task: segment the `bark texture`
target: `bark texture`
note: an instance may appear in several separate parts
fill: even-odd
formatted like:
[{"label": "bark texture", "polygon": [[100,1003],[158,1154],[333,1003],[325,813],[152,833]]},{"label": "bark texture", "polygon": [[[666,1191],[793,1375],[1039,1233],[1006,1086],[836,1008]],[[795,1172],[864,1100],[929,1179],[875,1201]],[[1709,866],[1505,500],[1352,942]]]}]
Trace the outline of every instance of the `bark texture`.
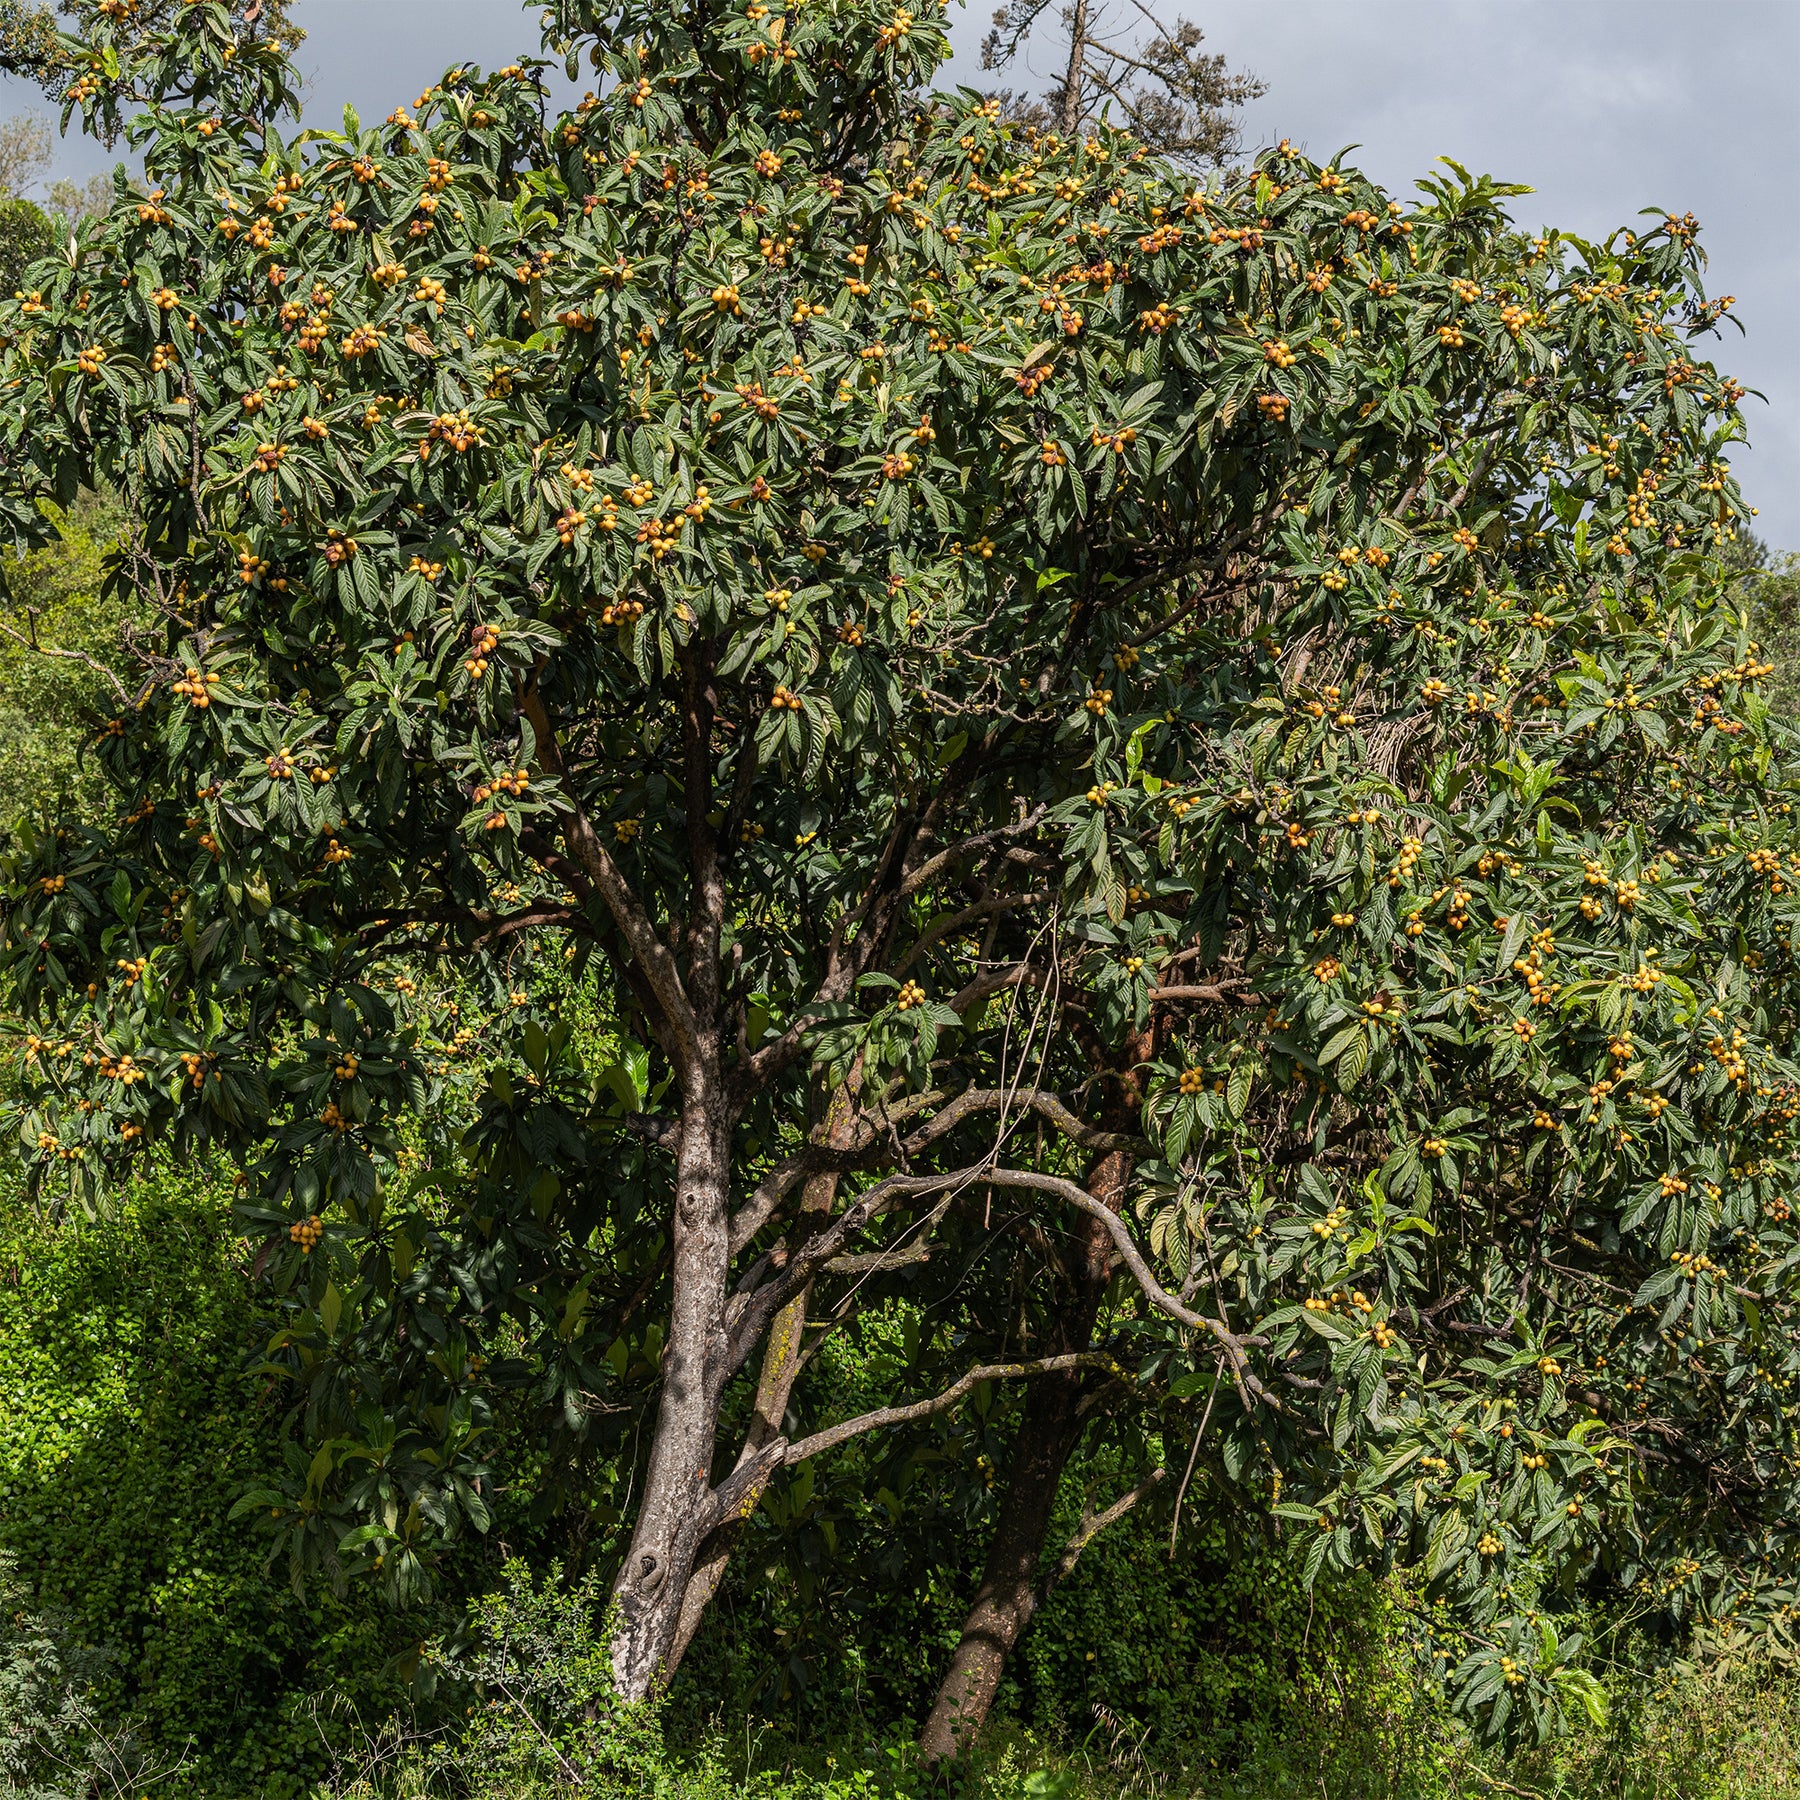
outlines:
[{"label": "bark texture", "polygon": [[[637,1525],[613,1588],[619,1616],[611,1651],[615,1689],[628,1702],[647,1698],[664,1680],[678,1632],[683,1598],[709,1521],[710,1478],[722,1397],[732,1367],[726,1313],[730,1265],[730,1172],[734,1116],[724,1073],[719,955],[724,914],[724,884],[715,827],[710,817],[716,696],[710,655],[691,647],[683,650],[681,727],[691,891],[684,929],[687,980],[682,982],[677,959],[661,944],[635,896],[609,900],[660,1011],[662,1037],[680,1078],[680,1122],[671,1235],[672,1295],[660,1399]],[[598,872],[618,874],[605,851],[591,856]]]},{"label": "bark texture", "polygon": [[1064,137],[1073,137],[1079,128],[1081,116],[1081,94],[1087,38],[1088,0],[1074,0],[1070,26],[1070,51],[1060,100],[1058,126]]},{"label": "bark texture", "polygon": [[724,1315],[729,1265],[729,1122],[712,1096],[705,1096],[685,1120],[677,1160],[677,1188],[673,1222],[673,1284],[669,1338],[662,1369],[663,1384],[638,1521],[614,1590],[619,1611],[612,1651],[614,1682],[620,1697],[633,1702],[649,1695],[661,1681],[674,1644],[684,1595],[699,1546],[707,1503],[727,1350]]},{"label": "bark texture", "polygon": [[[736,1466],[742,1472],[779,1436],[798,1372],[811,1292],[808,1285],[776,1313],[770,1327],[751,1418]],[[745,1520],[756,1509],[778,1464],[768,1463],[751,1478],[742,1495],[704,1543],[684,1593],[675,1635],[666,1659],[662,1680],[672,1679],[722,1581]],[[808,1178],[802,1190],[799,1227],[801,1242],[830,1214],[839,1184],[835,1171],[820,1171]],[[855,1114],[846,1087],[834,1089],[825,1110],[823,1137],[828,1146],[842,1148],[849,1143]]]}]

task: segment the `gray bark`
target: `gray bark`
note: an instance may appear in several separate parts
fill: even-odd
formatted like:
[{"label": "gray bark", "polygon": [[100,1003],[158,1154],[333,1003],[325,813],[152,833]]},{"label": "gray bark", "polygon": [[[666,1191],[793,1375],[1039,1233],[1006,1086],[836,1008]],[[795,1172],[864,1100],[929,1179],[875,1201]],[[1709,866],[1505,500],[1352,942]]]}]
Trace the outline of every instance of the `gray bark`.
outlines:
[{"label": "gray bark", "polygon": [[612,1647],[613,1678],[620,1697],[632,1702],[648,1697],[665,1679],[704,1522],[728,1349],[724,1318],[729,1266],[729,1121],[714,1083],[698,1082],[684,1107],[673,1222],[673,1292],[659,1406],[639,1514],[629,1551],[614,1584],[619,1617]]}]

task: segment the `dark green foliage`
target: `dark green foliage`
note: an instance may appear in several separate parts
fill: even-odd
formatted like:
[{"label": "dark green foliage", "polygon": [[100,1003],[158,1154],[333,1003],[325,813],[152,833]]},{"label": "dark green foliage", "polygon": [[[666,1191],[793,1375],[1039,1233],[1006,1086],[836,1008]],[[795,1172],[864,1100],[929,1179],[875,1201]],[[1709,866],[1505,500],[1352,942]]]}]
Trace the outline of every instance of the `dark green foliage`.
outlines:
[{"label": "dark green foliage", "polygon": [[[1143,1466],[1218,1392],[1219,1465],[1247,1508],[1281,1519],[1307,1573],[1411,1569],[1491,1635],[1464,1666],[1461,1703],[1498,1732],[1554,1728],[1575,1644],[1541,1646],[1514,1602],[1546,1581],[1773,1614],[1792,1561],[1793,1408],[1755,1343],[1791,1330],[1793,892],[1788,777],[1718,558],[1739,505],[1725,466],[1742,390],[1684,352],[1717,324],[1688,218],[1594,244],[1515,229],[1504,186],[1452,166],[1413,207],[1284,145],[1204,194],[1117,134],[1063,144],[1004,127],[969,95],[908,112],[945,40],[927,14],[807,10],[782,48],[836,74],[800,105],[766,32],[569,0],[545,43],[627,83],[549,126],[532,69],[456,70],[387,126],[273,147],[294,69],[208,5],[178,35],[87,7],[97,70],[70,90],[98,129],[137,115],[147,189],[123,191],[32,310],[0,304],[22,411],[4,504],[115,478],[146,532],[118,584],[159,595],[151,690],[108,723],[118,825],[28,841],[4,875],[9,1001],[47,1038],[96,1050],[32,1061],[16,1125],[40,1183],[86,1202],[157,1140],[218,1145],[249,1173],[243,1206],[290,1307],[277,1357],[307,1397],[308,1459],[253,1510],[323,1576],[360,1565],[412,1600],[495,1504],[487,1453],[525,1392],[587,1477],[599,1553],[625,1569],[626,1692],[647,1693],[699,1546],[739,1504],[719,1417],[785,1307],[939,1308],[909,1398],[1057,1333],[1047,1296],[1109,1093],[1133,1158],[1104,1346],[1172,1404],[1132,1424]],[[546,1003],[563,962],[649,1049],[596,1072]],[[995,1140],[1024,1013],[1042,986],[1041,1127]],[[839,1175],[828,1228],[792,1255],[803,1173]],[[447,950],[482,1001],[453,1027],[423,1001]],[[846,1151],[805,1141],[812,1096],[832,1089],[852,1115]],[[476,1039],[489,1087],[474,1118],[448,1072]],[[681,1159],[704,1215],[692,1239],[670,1228]],[[1646,1478],[1663,1429],[1691,1450]]]},{"label": "dark green foliage", "polygon": [[[1017,1392],[997,1384],[952,1418],[851,1443],[839,1457],[804,1464],[773,1485],[750,1529],[716,1624],[691,1654],[672,1698],[681,1734],[690,1738],[709,1715],[788,1718],[802,1734],[828,1735],[849,1715],[879,1724],[925,1713],[962,1626],[989,1536],[1019,1411]],[[1240,1513],[1203,1464],[1171,1559],[1168,1507],[1144,1509],[1096,1540],[1035,1622],[1001,1690],[1001,1710],[1056,1740],[1081,1740],[1107,1717],[1144,1736],[1164,1762],[1234,1761],[1279,1734],[1295,1712],[1320,1716],[1360,1683],[1387,1704],[1410,1690],[1413,1634],[1381,1586],[1358,1578],[1306,1588],[1264,1519]],[[827,1416],[846,1416],[931,1384],[917,1320],[896,1331],[872,1323],[827,1345],[807,1400]],[[1097,1436],[1066,1473],[1050,1545],[1053,1559],[1088,1510],[1130,1488],[1136,1473],[1117,1440]]]},{"label": "dark green foliage", "polygon": [[[34,1581],[7,1594],[0,1680],[0,1735],[12,1749],[28,1698],[39,1720],[91,1695],[94,1724],[154,1771],[197,1737],[196,1753],[158,1800],[406,1797],[430,1768],[436,1795],[512,1780],[508,1800],[534,1800],[552,1786],[519,1777],[542,1740],[459,1725],[508,1671],[481,1667],[479,1627],[523,1621],[535,1655],[547,1630],[556,1666],[532,1670],[532,1698],[554,1697],[594,1612],[550,1603],[547,1579],[476,1605],[469,1628],[439,1640],[436,1684],[410,1682],[420,1635],[447,1627],[500,1576],[490,1564],[447,1570],[444,1610],[401,1627],[362,1589],[346,1604],[321,1591],[301,1604],[263,1563],[263,1541],[225,1518],[244,1486],[279,1461],[284,1423],[261,1378],[246,1375],[266,1322],[244,1282],[227,1189],[163,1176],[132,1189],[115,1220],[47,1226],[9,1200],[0,1216],[0,1545]],[[1468,1800],[1494,1792],[1491,1776],[1410,1673],[1406,1620],[1376,1588],[1321,1582],[1309,1601],[1276,1559],[1202,1511],[1170,1565],[1164,1527],[1146,1520],[1099,1539],[1023,1645],[1004,1702],[1011,1713],[960,1781],[963,1800],[1103,1800],[1131,1785],[1238,1800],[1330,1800]],[[627,1792],[822,1800],[932,1792],[911,1761],[902,1720],[928,1703],[933,1666],[957,1628],[988,1518],[981,1459],[1004,1447],[1010,1410],[997,1402],[965,1427],[911,1441],[906,1535],[887,1527],[873,1460],[806,1495],[781,1490],[663,1720],[673,1750],[662,1752],[627,1719],[598,1734]],[[1669,1683],[1663,1661],[1622,1649],[1614,1725],[1504,1771],[1518,1786],[1575,1800],[1633,1792],[1651,1800],[1792,1800],[1780,1770],[1796,1738],[1792,1683],[1734,1665]],[[831,1605],[828,1539],[848,1557],[899,1576],[861,1612]],[[1119,1473],[1097,1457],[1069,1473],[1063,1526]],[[502,1527],[539,1570],[581,1536],[565,1519],[553,1535]],[[826,1392],[843,1401],[892,1372],[869,1353],[834,1372]],[[357,1771],[416,1732],[425,1742],[417,1760]],[[0,1793],[18,1800],[25,1762],[16,1752]]]},{"label": "dark green foliage", "polygon": [[54,97],[58,97],[67,83],[60,65],[57,29],[51,7],[42,0],[0,0],[0,70],[32,80]]},{"label": "dark green foliage", "polygon": [[1308,1710],[1328,1706],[1334,1685],[1382,1672],[1373,1636],[1393,1612],[1375,1583],[1354,1579],[1309,1593],[1257,1522],[1246,1521],[1248,1532],[1216,1517],[1187,1533],[1171,1561],[1166,1530],[1147,1521],[1097,1542],[1077,1581],[1059,1591],[1020,1649],[1020,1710],[1053,1737],[1084,1736],[1103,1709],[1130,1721],[1167,1758],[1203,1765],[1209,1756],[1233,1760],[1277,1731],[1300,1698]]},{"label": "dark green foliage", "polygon": [[42,1616],[29,1610],[10,1559],[0,1559],[0,1792],[18,1800],[63,1800],[73,1786],[82,1784],[98,1758],[90,1699],[95,1677],[105,1662],[105,1653],[82,1645],[63,1615]]},{"label": "dark green foliage", "polygon": [[[229,1185],[160,1174],[131,1188],[114,1217],[52,1226],[10,1200],[0,1221],[0,1548],[32,1577],[21,1604],[67,1618],[69,1639],[109,1651],[88,1676],[108,1719],[139,1715],[150,1755],[166,1760],[193,1737],[192,1791],[220,1795],[293,1792],[352,1741],[352,1713],[372,1731],[396,1709],[441,1730],[470,1682],[497,1685],[468,1640],[450,1636],[428,1660],[436,1681],[413,1682],[418,1645],[499,1577],[490,1562],[448,1568],[442,1610],[398,1619],[365,1587],[337,1599],[322,1585],[298,1600],[266,1562],[266,1538],[227,1516],[244,1491],[281,1465],[285,1396],[252,1368],[269,1326],[231,1219]],[[753,1713],[809,1735],[834,1734],[853,1716],[881,1737],[896,1718],[922,1712],[974,1577],[956,1553],[989,1529],[985,1465],[1003,1455],[1012,1412],[996,1400],[967,1423],[836,1464],[815,1494],[802,1469],[767,1505],[718,1630],[691,1662],[675,1700],[677,1737],[698,1742],[709,1719]],[[1096,1702],[1148,1731],[1159,1756],[1230,1755],[1268,1736],[1284,1712],[1327,1691],[1331,1668],[1348,1675],[1376,1615],[1365,1591],[1324,1589],[1310,1606],[1273,1553],[1205,1524],[1186,1530],[1173,1567],[1158,1528],[1101,1540],[1043,1618],[1007,1697],[1020,1717],[1079,1738],[1096,1726]],[[877,1343],[847,1357],[824,1391],[835,1402],[893,1379]],[[547,1563],[558,1546],[579,1556],[578,1521],[535,1532],[515,1515],[501,1534]],[[544,1603],[518,1591],[477,1608],[477,1622],[545,1627]],[[1090,1465],[1068,1481],[1072,1526],[1085,1481],[1109,1490],[1115,1470]],[[878,1494],[891,1481],[906,1492],[905,1531],[893,1531]]]},{"label": "dark green foliage", "polygon": [[[71,14],[75,9],[63,0],[0,0],[0,71],[30,80],[56,101],[65,98],[73,72],[84,64],[59,29],[58,16]],[[287,16],[291,0],[258,0],[241,8],[246,35],[291,47],[305,39],[305,31],[291,23]],[[130,10],[138,30],[167,28],[186,0],[148,0],[148,4],[134,4]]]},{"label": "dark green foliage", "polygon": [[608,1695],[606,1588],[594,1571],[565,1587],[562,1564],[553,1560],[538,1583],[526,1563],[512,1559],[501,1572],[501,1586],[472,1603],[466,1632],[448,1646],[440,1640],[427,1648],[425,1663],[456,1697],[467,1697],[464,1726],[452,1744],[439,1751],[447,1770],[462,1770],[471,1796],[503,1800],[544,1787],[649,1788],[665,1758],[657,1716],[649,1706],[624,1707]]},{"label": "dark green foliage", "polygon": [[[1328,1715],[1354,1792],[1398,1791],[1418,1740],[1537,1739],[1603,1710],[1573,1625],[1607,1603],[1784,1628],[1795,1552],[1795,845],[1789,771],[1730,557],[1737,388],[1671,346],[1712,327],[1689,219],[1595,245],[1517,233],[1495,185],[1453,168],[1417,208],[1283,148],[1206,194],[1104,130],[1076,145],[1010,131],[968,95],[904,118],[942,36],[908,11],[809,8],[790,38],[568,2],[550,15],[551,49],[591,48],[608,97],[548,126],[534,70],[456,71],[386,128],[271,147],[294,71],[225,10],[89,5],[96,61],[69,92],[104,132],[139,104],[147,171],[4,318],[16,411],[0,505],[49,560],[17,565],[17,801],[73,799],[87,828],[21,828],[2,897],[30,1204],[62,1192],[105,1218],[14,1217],[0,1539],[33,1574],[29,1606],[110,1650],[98,1700],[165,1748],[193,1740],[195,1789],[291,1793],[370,1721],[419,1719],[466,1790],[710,1792],[719,1759],[675,1771],[635,1710],[681,1653],[674,1613],[705,1545],[730,1549],[722,1600],[674,1696],[692,1722],[769,1712],[819,1734],[916,1718],[957,1634],[1014,1450],[1027,1359],[1072,1342],[1084,1432],[1049,1549],[1150,1472],[1171,1478],[1056,1591],[1014,1666],[1001,1704],[1130,1768],[1300,1765],[1296,1715]],[[58,503],[114,479],[132,520],[106,591],[156,611],[132,678]],[[97,725],[115,790],[104,808],[56,758]],[[163,1140],[231,1165],[231,1195],[149,1164]],[[1074,1222],[1102,1230],[1079,1331],[1067,1327]],[[1174,1559],[1163,1549],[1172,1479],[1210,1420]],[[757,126],[720,146],[696,91]],[[776,108],[802,51],[826,85]],[[621,1570],[610,1673],[598,1595]],[[1116,1205],[1084,1153],[1127,1159]]]},{"label": "dark green foliage", "polygon": [[402,1672],[388,1661],[416,1641],[421,1621],[397,1622],[366,1594],[341,1602],[322,1591],[299,1600],[265,1569],[265,1541],[226,1517],[235,1497],[279,1456],[279,1412],[266,1379],[244,1373],[261,1324],[222,1191],[167,1174],[134,1190],[116,1217],[76,1230],[56,1230],[9,1200],[0,1219],[0,1549],[15,1557],[30,1608],[67,1617],[77,1642],[108,1645],[112,1659],[93,1679],[109,1715],[138,1714],[157,1751],[170,1754],[194,1739],[193,1780],[209,1792],[290,1791],[321,1749],[306,1698],[338,1690],[364,1709],[387,1709],[404,1693]]},{"label": "dark green foliage", "polygon": [[70,803],[87,819],[100,816],[103,786],[96,768],[82,759],[82,747],[119,697],[113,681],[126,679],[121,633],[131,621],[131,609],[100,595],[104,558],[119,525],[116,506],[109,498],[86,492],[56,518],[59,536],[44,548],[7,556],[0,564],[5,596],[0,601],[0,827],[8,831],[19,817]]}]

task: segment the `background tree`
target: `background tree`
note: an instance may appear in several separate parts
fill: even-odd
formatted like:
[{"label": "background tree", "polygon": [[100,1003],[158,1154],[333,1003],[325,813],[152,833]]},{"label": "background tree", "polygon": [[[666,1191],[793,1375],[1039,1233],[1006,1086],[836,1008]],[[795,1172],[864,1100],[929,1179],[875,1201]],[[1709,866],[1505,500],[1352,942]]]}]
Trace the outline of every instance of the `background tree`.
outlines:
[{"label": "background tree", "polygon": [[29,199],[27,191],[37,186],[52,160],[53,143],[50,125],[39,115],[26,113],[0,121],[0,281],[8,294],[14,290],[25,266],[47,254],[62,238],[56,221],[72,221],[105,213],[113,200],[114,184],[111,173],[98,173],[81,182],[63,176],[47,184],[43,206]]},{"label": "background tree", "polygon": [[14,293],[26,267],[42,258],[53,249],[57,235],[53,221],[36,205],[25,198],[0,199],[0,280],[8,294]]},{"label": "background tree", "polygon": [[41,116],[30,113],[15,115],[0,123],[0,189],[8,196],[20,196],[39,179],[52,160],[51,128]]},{"label": "background tree", "polygon": [[[1203,51],[1204,31],[1183,17],[1170,30],[1142,0],[1131,0],[1122,29],[1116,29],[1097,0],[1068,0],[1058,15],[1068,43],[1064,73],[1041,98],[1004,96],[1009,116],[1019,123],[1073,135],[1109,109],[1112,122],[1130,131],[1142,144],[1184,166],[1223,165],[1241,146],[1237,110],[1266,91],[1266,84],[1250,74],[1232,72],[1222,54]],[[1008,68],[1049,11],[1051,0],[1010,0],[996,12],[981,51],[984,70]]]},{"label": "background tree", "polygon": [[0,123],[0,292],[13,294],[25,267],[48,253],[55,241],[55,229],[42,210],[24,197],[25,189],[34,184],[50,160],[50,137],[48,125],[35,115],[18,115]]},{"label": "background tree", "polygon": [[95,761],[81,754],[96,730],[134,691],[121,684],[142,674],[126,646],[135,620],[116,595],[102,597],[107,560],[119,521],[110,499],[84,492],[69,509],[51,508],[47,520],[57,534],[44,546],[0,559],[5,598],[0,609],[0,789],[8,795],[8,829],[18,816],[53,815],[68,806],[90,819],[104,816],[105,781]]},{"label": "background tree", "polygon": [[1729,563],[1741,572],[1740,597],[1759,641],[1759,653],[1773,665],[1765,692],[1772,708],[1790,721],[1800,714],[1800,553],[1774,551],[1752,532],[1745,531],[1731,548]]},{"label": "background tree", "polygon": [[[34,114],[20,114],[0,122],[0,195],[5,195],[6,216],[17,246],[10,252],[14,276],[24,263],[43,255],[56,234],[43,208],[25,198],[52,162],[53,147],[49,122]],[[49,183],[46,192],[47,213],[69,220],[102,214],[109,208],[114,191],[111,173],[97,173],[81,183],[63,176]]]},{"label": "background tree", "polygon": [[[266,1358],[296,1391],[293,1481],[246,1499],[298,1575],[366,1566],[410,1599],[449,1539],[487,1524],[496,1403],[534,1402],[546,1441],[570,1443],[615,1575],[614,1683],[630,1699],[664,1682],[702,1619],[737,1522],[791,1469],[1014,1382],[1049,1381],[1025,1453],[1101,1413],[1137,1448],[1133,1477],[1039,1576],[1025,1503],[1011,1506],[931,1730],[944,1751],[977,1724],[1030,1599],[1107,1519],[1203,1474],[1292,1536],[1303,1572],[1405,1566],[1473,1634],[1456,1694],[1485,1730],[1540,1733],[1590,1691],[1552,1611],[1609,1587],[1748,1618],[1777,1609],[1793,1555],[1791,831],[1781,746],[1718,549],[1741,508],[1722,463],[1742,390],[1690,353],[1713,324],[1690,218],[1592,243],[1515,230],[1501,188],[1452,167],[1412,209],[1283,145],[1213,192],[1109,127],[1071,138],[1005,127],[977,96],[915,97],[946,46],[934,11],[559,6],[548,44],[606,90],[550,118],[534,64],[456,70],[381,126],[280,138],[294,83],[279,47],[202,3],[163,33],[109,0],[85,12],[70,103],[141,148],[147,177],[0,313],[11,392],[0,503],[19,532],[45,535],[40,502],[109,479],[127,511],[114,580],[158,618],[140,689],[98,736],[117,822],[29,833],[7,870],[7,993],[24,1022],[18,1128],[37,1182],[89,1201],[152,1140],[215,1146],[238,1161],[261,1274],[291,1309]],[[846,1418],[798,1384],[825,1337],[886,1330],[936,1383]],[[1005,1271],[957,1323],[924,1307],[992,1259]]]}]

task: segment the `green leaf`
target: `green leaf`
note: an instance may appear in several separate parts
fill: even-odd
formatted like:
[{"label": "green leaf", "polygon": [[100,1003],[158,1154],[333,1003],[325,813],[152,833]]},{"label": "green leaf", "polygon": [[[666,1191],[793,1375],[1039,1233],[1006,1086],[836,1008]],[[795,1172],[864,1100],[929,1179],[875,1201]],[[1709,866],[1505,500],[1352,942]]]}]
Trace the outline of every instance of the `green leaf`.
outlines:
[{"label": "green leaf", "polygon": [[1226,1093],[1228,1108],[1233,1118],[1242,1118],[1246,1112],[1256,1069],[1246,1057],[1233,1065],[1228,1078]]}]

